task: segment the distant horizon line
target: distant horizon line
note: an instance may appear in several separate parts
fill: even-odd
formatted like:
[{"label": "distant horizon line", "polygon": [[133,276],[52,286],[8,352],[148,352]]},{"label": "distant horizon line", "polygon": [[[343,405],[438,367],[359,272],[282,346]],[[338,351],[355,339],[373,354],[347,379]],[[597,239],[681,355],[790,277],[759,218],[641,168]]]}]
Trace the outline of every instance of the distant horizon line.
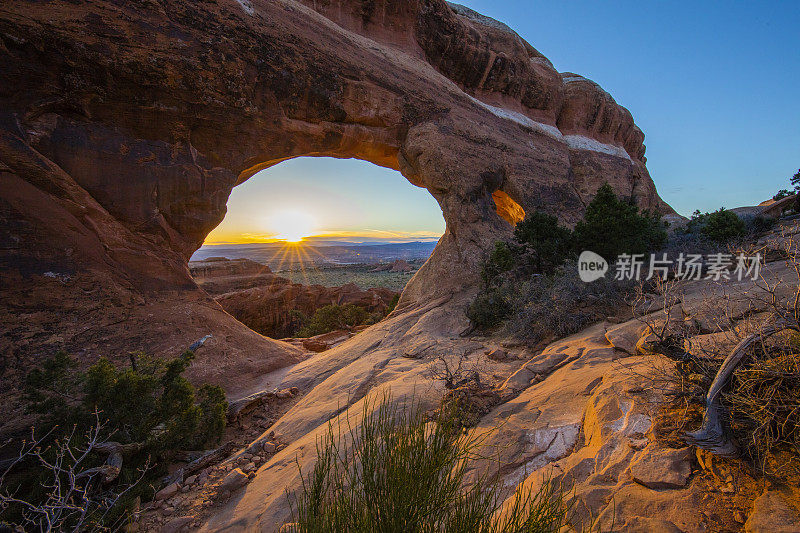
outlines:
[{"label": "distant horizon line", "polygon": [[278,239],[258,241],[253,240],[243,241],[226,241],[204,242],[200,247],[213,246],[228,246],[251,245],[273,244],[294,245],[312,245],[321,243],[332,242],[346,244],[402,244],[425,243],[437,243],[440,237],[396,239],[371,238],[355,240],[339,237],[341,238],[322,238],[304,239],[297,242]]},{"label": "distant horizon line", "polygon": [[305,243],[310,244],[321,241],[331,241],[346,242],[354,244],[362,244],[372,242],[393,243],[426,242],[438,241],[445,232],[428,231],[424,230],[418,231],[399,231],[367,229],[350,232],[342,230],[326,230],[322,232],[304,237],[299,241],[293,241],[285,239],[274,233],[242,233],[230,239],[216,239],[204,242],[203,246],[233,245],[248,244],[294,244]]}]

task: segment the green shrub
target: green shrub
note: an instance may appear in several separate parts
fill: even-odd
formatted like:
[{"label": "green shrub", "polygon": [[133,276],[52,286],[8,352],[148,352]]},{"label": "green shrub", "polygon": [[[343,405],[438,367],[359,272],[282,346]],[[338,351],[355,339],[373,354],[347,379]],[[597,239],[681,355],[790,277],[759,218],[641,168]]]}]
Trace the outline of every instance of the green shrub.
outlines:
[{"label": "green shrub", "polygon": [[367,310],[354,304],[337,305],[331,304],[318,309],[316,311],[309,321],[307,325],[300,329],[297,336],[304,337],[309,337],[326,333],[337,330],[349,328],[367,323],[369,321],[374,321],[376,317],[371,316]]},{"label": "green shrub", "polygon": [[604,279],[587,285],[578,279],[576,266],[571,262],[581,250],[592,250],[612,262],[621,254],[644,254],[662,247],[667,243],[666,227],[659,216],[639,211],[636,206],[617,197],[609,185],[604,184],[587,208],[585,216],[573,231],[559,225],[557,217],[538,212],[530,213],[515,229],[515,237],[512,243],[498,242],[482,269],[483,289],[465,311],[475,329],[489,330],[509,321],[508,333],[537,341],[549,337],[570,334],[616,310],[622,303],[627,289],[620,283]]},{"label": "green shrub", "polygon": [[504,287],[494,287],[481,292],[469,306],[466,311],[466,315],[472,323],[477,329],[486,330],[491,329],[497,326],[512,313],[513,308],[509,298],[509,289]]},{"label": "green shrub", "polygon": [[744,221],[737,215],[731,211],[721,208],[719,210],[708,213],[700,213],[700,211],[695,211],[687,225],[686,231],[709,241],[719,243],[725,243],[737,238],[741,238],[747,234],[747,228]]},{"label": "green shrub", "polygon": [[592,202],[588,205],[583,220],[576,225],[574,233],[576,251],[589,250],[594,251],[610,262],[614,262],[619,254],[644,254],[660,248],[665,244],[667,239],[666,228],[659,215],[645,211],[640,213],[636,205],[618,198],[608,184],[604,184],[598,191]]},{"label": "green shrub", "polygon": [[547,342],[568,336],[627,308],[626,300],[633,288],[634,281],[620,281],[605,277],[591,283],[582,283],[577,274],[577,264],[573,261],[569,261],[551,275],[535,277],[525,281],[521,281],[508,288],[506,295],[507,306],[514,311],[508,314],[502,330],[504,334],[532,343]]},{"label": "green shrub", "polygon": [[516,225],[514,236],[514,241],[510,243],[499,241],[483,265],[481,273],[484,285],[487,289],[501,281],[504,274],[517,270],[524,274],[538,273],[550,273],[573,254],[572,231],[560,225],[557,218],[542,212],[536,211],[527,215],[525,219]]},{"label": "green shrub", "polygon": [[521,222],[517,224],[514,234],[516,243],[522,247],[525,253],[525,260],[533,272],[545,274],[551,272],[572,255],[574,246],[572,231],[560,225],[557,217],[537,211],[530,214]]},{"label": "green shrub", "polygon": [[[119,499],[86,500],[98,514],[92,523],[99,529],[125,518],[125,510],[137,496],[152,497],[153,490],[150,484],[166,473],[166,464],[174,451],[205,449],[218,443],[224,431],[227,407],[224,392],[219,386],[203,385],[197,390],[183,375],[195,355],[188,351],[178,357],[166,362],[140,354],[130,354],[130,366],[119,368],[103,357],[85,372],[78,371],[75,361],[62,351],[26,376],[24,394],[30,412],[38,414],[37,433],[48,436],[40,444],[46,459],[52,462],[59,451],[68,453],[63,460],[73,460],[88,444],[87,438],[95,432],[99,442],[114,441],[124,448],[122,468],[115,480],[102,488],[109,494],[125,494]],[[43,489],[43,480],[52,475],[51,469],[32,456],[16,465],[3,481],[16,487],[16,497],[38,506],[54,496]],[[108,454],[91,453],[80,467],[87,470],[102,465]],[[10,519],[22,519],[22,507],[12,504],[3,514]],[[58,527],[72,527],[67,520]],[[64,442],[69,442],[69,451],[64,449]]]},{"label": "green shrub", "polygon": [[754,234],[758,234],[766,232],[770,230],[774,227],[776,222],[774,218],[761,215],[749,216],[742,217],[747,233]]},{"label": "green shrub", "polygon": [[517,261],[517,253],[511,244],[502,241],[498,241],[488,258],[482,265],[481,276],[485,287],[490,287],[498,280],[501,275],[515,268]]},{"label": "green shrub", "polygon": [[82,386],[84,375],[76,371],[76,363],[65,351],[59,351],[52,357],[44,361],[41,368],[32,370],[26,377],[24,387],[24,397],[29,412],[45,415],[45,420],[54,423],[61,421],[69,422],[73,416],[74,410],[70,402]]},{"label": "green shrub", "polygon": [[398,302],[399,304],[400,295],[399,293],[393,296],[389,303],[385,314],[388,315],[394,311],[397,306]]},{"label": "green shrub", "polygon": [[468,460],[474,457],[481,442],[478,438],[464,436],[453,409],[443,409],[432,424],[418,407],[400,408],[386,397],[374,410],[367,402],[360,425],[344,433],[330,425],[327,434],[317,443],[317,462],[311,471],[301,475],[303,481],[301,489],[289,496],[295,530],[299,533],[401,533],[490,533],[557,532],[570,521],[572,504],[561,489],[546,481],[537,493],[519,488],[502,518],[497,512],[503,504],[501,477],[480,476],[466,484]]},{"label": "green shrub", "polygon": [[[123,443],[143,443],[152,454],[177,448],[200,449],[218,442],[224,427],[226,404],[224,392],[219,386],[204,385],[197,391],[183,375],[194,357],[193,352],[187,351],[178,358],[165,362],[140,353],[131,355],[131,367],[118,368],[107,359],[102,358],[84,373],[74,371],[75,364],[64,352],[60,353],[43,365],[43,370],[34,370],[27,376],[25,389],[30,411],[45,416],[42,420],[46,425],[63,424],[65,420],[86,428],[93,422],[95,410],[99,411],[103,423],[116,431],[115,439]],[[63,401],[69,397],[81,399],[72,403]],[[68,388],[63,386],[64,382],[72,385]],[[155,431],[162,425],[164,430]]]},{"label": "green shrub", "polygon": [[773,196],[773,200],[776,201],[782,200],[782,199],[792,195],[793,193],[786,189],[781,189]]}]

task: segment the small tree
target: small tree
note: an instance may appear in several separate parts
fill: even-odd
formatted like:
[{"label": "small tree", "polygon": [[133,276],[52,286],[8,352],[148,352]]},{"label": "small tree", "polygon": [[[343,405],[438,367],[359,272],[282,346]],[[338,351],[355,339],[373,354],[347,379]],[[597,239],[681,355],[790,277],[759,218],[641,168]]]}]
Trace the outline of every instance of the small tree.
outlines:
[{"label": "small tree", "polygon": [[573,249],[573,236],[572,231],[560,225],[556,217],[539,211],[534,211],[515,227],[515,240],[524,250],[534,272],[545,274],[551,273],[569,257]]},{"label": "small tree", "polygon": [[513,245],[502,241],[498,241],[487,259],[482,265],[481,276],[485,287],[489,288],[496,282],[501,275],[513,269],[517,266],[518,254]]},{"label": "small tree", "polygon": [[793,186],[795,190],[795,191],[800,192],[800,169],[791,177],[790,181]]},{"label": "small tree", "polygon": [[291,332],[291,336],[296,336],[301,329],[307,325],[309,321],[309,317],[300,310],[294,309],[289,312],[289,323],[287,329]]},{"label": "small tree", "polygon": [[[118,454],[120,444],[106,440],[101,436],[109,432],[97,416],[94,424],[83,434],[78,434],[75,427],[56,440],[52,439],[52,431],[38,437],[33,429],[30,440],[22,441],[17,457],[11,461],[11,465],[0,473],[0,514],[6,515],[5,511],[10,510],[17,514],[15,531],[67,532],[108,531],[120,531],[129,518],[123,514],[114,513],[116,506],[126,498],[128,493],[135,489],[146,476],[148,465],[144,464],[129,482],[119,483],[111,489],[103,487],[110,478],[115,478],[119,471],[113,460],[95,467],[97,454],[105,456]],[[36,481],[42,494],[39,498],[31,499],[19,494],[18,479],[8,482],[17,468],[24,465],[29,469],[36,469],[40,474]],[[0,521],[0,531],[12,531],[11,524]]]},{"label": "small tree", "polygon": [[470,364],[466,354],[462,354],[458,356],[457,361],[452,361],[448,362],[448,358],[442,355],[438,356],[436,360],[428,369],[428,374],[433,380],[442,381],[446,389],[451,390],[461,387],[473,381],[480,386],[480,369],[477,363]]},{"label": "small tree", "polygon": [[735,238],[743,237],[747,232],[747,228],[745,222],[737,215],[731,211],[721,208],[719,210],[709,213],[702,213],[695,211],[687,226],[687,232],[696,234],[709,241],[719,243],[725,243]]},{"label": "small tree", "polygon": [[331,304],[318,309],[311,318],[306,326],[299,331],[298,335],[302,337],[308,337],[322,334],[337,330],[350,328],[367,322],[370,316],[366,309],[353,304],[339,305]]},{"label": "small tree", "polygon": [[[796,193],[799,193],[800,193],[800,168],[792,177],[790,181],[794,188]],[[800,211],[800,194],[798,194],[797,198],[795,202],[794,209],[796,211]]]},{"label": "small tree", "polygon": [[617,197],[613,190],[608,184],[604,184],[598,191],[596,196],[588,206],[583,220],[576,225],[574,234],[576,250],[592,250],[612,263],[619,254],[643,254],[662,247],[666,242],[667,237],[665,225],[657,214],[652,214],[647,211],[640,213],[636,205]]}]

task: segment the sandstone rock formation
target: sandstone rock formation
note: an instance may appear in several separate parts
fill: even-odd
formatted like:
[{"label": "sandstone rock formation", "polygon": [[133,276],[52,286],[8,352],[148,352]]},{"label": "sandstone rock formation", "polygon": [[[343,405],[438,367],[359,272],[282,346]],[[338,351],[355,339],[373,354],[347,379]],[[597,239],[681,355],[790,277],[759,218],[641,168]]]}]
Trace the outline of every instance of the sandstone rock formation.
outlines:
[{"label": "sandstone rock formation", "polygon": [[368,328],[367,324],[344,330],[336,330],[306,338],[287,338],[282,340],[311,352],[319,353],[330,349],[339,345],[348,340],[358,333]]},{"label": "sandstone rock formation", "polygon": [[277,277],[268,266],[247,259],[229,260],[225,258],[219,258],[223,260],[209,261],[189,261],[189,270],[194,281],[209,294],[213,296],[229,293],[266,285],[274,282]]},{"label": "sandstone rock formation", "polygon": [[364,290],[352,283],[339,287],[326,287],[319,285],[303,285],[271,273],[269,267],[249,260],[225,260],[190,262],[190,270],[196,282],[211,295],[232,316],[258,333],[274,338],[292,337],[298,325],[298,318],[292,312],[298,312],[310,318],[318,308],[328,305],[342,305],[353,304],[372,312],[385,313],[397,292],[383,288],[372,288]]},{"label": "sandstone rock formation", "polygon": [[264,274],[272,274],[272,270],[266,265],[244,258],[234,259],[230,259],[223,257],[211,257],[201,261],[191,261],[189,264],[189,269],[192,276],[195,281],[202,280],[209,280],[221,278],[237,276],[244,277],[252,277]]},{"label": "sandstone rock formation", "polygon": [[396,292],[381,287],[362,290],[356,285],[350,284],[340,287],[326,287],[319,285],[307,286],[276,276],[271,283],[265,286],[224,294],[214,298],[224,309],[238,320],[259,333],[274,338],[292,337],[295,333],[297,318],[292,316],[292,311],[298,311],[307,317],[313,315],[316,310],[327,305],[342,305],[353,304],[372,312],[385,313]]},{"label": "sandstone rock formation", "polygon": [[797,201],[797,195],[794,194],[776,201],[772,199],[767,200],[760,203],[756,206],[748,206],[735,208],[731,210],[741,217],[754,217],[758,216],[775,218],[779,218],[784,212],[794,208]]},{"label": "sandstone rock formation", "polygon": [[[648,335],[640,322],[602,323],[536,351],[491,339],[462,337],[464,306],[474,292],[478,264],[495,239],[507,235],[526,210],[543,209],[573,223],[594,191],[605,181],[643,206],[671,213],[658,197],[645,167],[643,136],[628,112],[593,82],[573,74],[559,74],[546,59],[506,26],[460,6],[437,0],[237,0],[137,2],[14,1],[0,9],[0,308],[1,392],[36,358],[63,347],[84,360],[141,349],[172,356],[203,335],[212,334],[193,367],[194,378],[223,384],[232,398],[249,395],[271,369],[279,389],[299,392],[260,437],[211,474],[214,507],[174,508],[162,527],[186,527],[190,515],[206,531],[278,531],[290,515],[285,492],[300,486],[298,465],[306,472],[316,460],[316,443],[331,421],[359,421],[367,397],[390,392],[397,403],[413,399],[426,409],[437,407],[445,391],[429,375],[437,357],[466,358],[487,366],[499,400],[474,428],[500,456],[504,486],[537,485],[544,471],[574,487],[580,513],[612,531],[791,531],[797,520],[797,487],[734,492],[726,483],[745,484],[746,472],[728,476],[721,487],[703,461],[696,461],[683,442],[665,443],[659,424],[661,393],[645,379],[653,362],[641,353]],[[230,189],[260,169],[300,155],[356,157],[399,170],[406,179],[429,190],[441,206],[448,227],[433,256],[411,281],[395,314],[323,353],[308,356],[308,347],[261,337],[235,320],[193,282],[186,261],[221,217]],[[723,299],[702,283],[677,306],[680,315],[698,323],[698,349],[724,318],[731,329],[737,314],[712,315],[701,304]],[[243,263],[226,277],[270,278]],[[208,471],[180,486],[203,485]],[[741,284],[725,286],[725,292],[748,289]]]},{"label": "sandstone rock formation", "polygon": [[[484,459],[469,464],[470,475],[496,471],[509,493],[519,485],[536,488],[545,478],[564,483],[576,497],[575,515],[605,531],[789,531],[796,524],[798,487],[785,487],[781,494],[760,487],[745,464],[737,472],[726,462],[728,472],[719,477],[719,456],[710,461],[678,439],[667,440],[669,424],[685,423],[665,416],[666,395],[658,364],[672,364],[665,358],[659,363],[633,349],[647,333],[638,319],[619,324],[602,322],[532,353],[528,347],[507,347],[508,357],[493,358],[486,339],[428,334],[405,326],[416,321],[409,313],[398,313],[337,347],[299,363],[285,375],[278,388],[295,387],[305,392],[294,405],[246,449],[252,453],[277,436],[287,445],[262,464],[247,485],[204,517],[201,531],[278,531],[290,517],[285,491],[301,486],[298,467],[308,473],[316,459],[317,440],[328,430],[328,422],[359,425],[367,398],[374,401],[390,390],[395,402],[418,401],[424,410],[437,408],[444,392],[442,382],[430,379],[430,368],[440,356],[456,359],[462,354],[471,362],[488,369],[482,379],[509,376],[495,388],[500,398],[471,431],[484,440]],[[734,303],[751,288],[747,283],[719,285],[703,281],[691,283],[678,309],[689,318],[709,312],[706,303]],[[788,279],[792,275],[786,265],[771,263],[766,269],[767,280]],[[395,351],[399,338],[416,357],[399,357]],[[743,322],[727,326],[741,328]],[[716,313],[727,316],[721,307]]]},{"label": "sandstone rock formation", "polygon": [[480,261],[496,239],[507,235],[524,210],[542,209],[574,223],[597,188],[605,181],[643,206],[665,213],[672,211],[658,196],[645,166],[643,135],[628,112],[594,82],[570,73],[560,74],[545,57],[506,26],[444,0],[384,0],[380,1],[242,0],[136,2],[56,0],[45,3],[26,0],[4,4],[0,16],[0,275],[3,390],[36,360],[62,347],[88,363],[102,355],[117,357],[137,348],[162,356],[178,353],[199,337],[213,334],[190,370],[194,378],[223,384],[231,395],[252,385],[261,374],[303,358],[297,348],[261,337],[235,321],[192,282],[186,261],[224,216],[229,191],[259,170],[297,156],[354,157],[397,170],[413,184],[427,189],[441,205],[447,229],[430,259],[410,282],[397,309],[406,313],[405,332],[454,334],[464,328],[463,304],[475,286]]},{"label": "sandstone rock formation", "polygon": [[780,494],[774,491],[766,491],[753,502],[753,510],[745,525],[745,533],[787,533],[796,531],[800,525],[800,512],[796,509],[792,508]]}]

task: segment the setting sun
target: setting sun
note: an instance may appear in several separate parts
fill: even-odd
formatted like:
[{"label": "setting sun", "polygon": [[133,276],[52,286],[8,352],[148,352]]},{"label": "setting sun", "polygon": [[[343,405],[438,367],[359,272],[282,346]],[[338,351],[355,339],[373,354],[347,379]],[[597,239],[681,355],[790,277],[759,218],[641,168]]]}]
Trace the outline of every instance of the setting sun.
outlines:
[{"label": "setting sun", "polygon": [[316,224],[314,217],[305,212],[297,210],[285,210],[274,213],[269,219],[269,228],[276,233],[276,239],[283,240],[294,243],[299,242],[308,237],[314,232]]}]

